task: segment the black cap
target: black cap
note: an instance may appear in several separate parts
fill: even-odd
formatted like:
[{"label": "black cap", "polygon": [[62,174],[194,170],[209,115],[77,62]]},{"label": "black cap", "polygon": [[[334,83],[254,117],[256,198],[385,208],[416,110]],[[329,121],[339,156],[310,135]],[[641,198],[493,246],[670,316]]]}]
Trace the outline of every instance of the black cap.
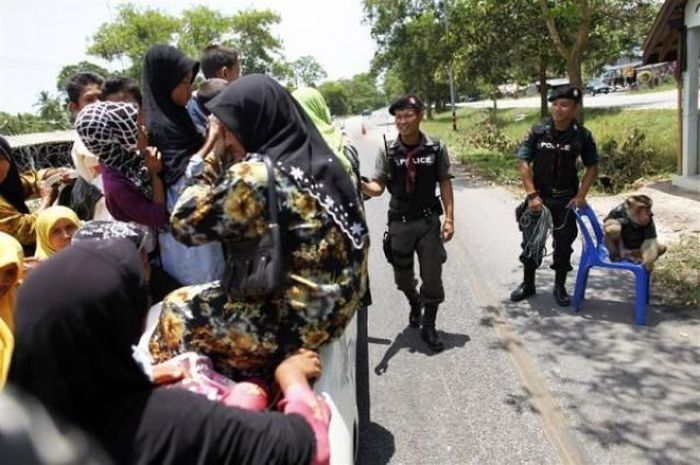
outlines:
[{"label": "black cap", "polygon": [[418,96],[410,94],[403,96],[399,98],[390,106],[388,111],[391,115],[395,115],[395,112],[398,110],[410,108],[420,111],[424,109],[423,103]]},{"label": "black cap", "polygon": [[571,99],[579,103],[582,101],[583,92],[577,87],[569,85],[564,85],[553,90],[551,94],[548,99],[549,103],[561,98]]}]

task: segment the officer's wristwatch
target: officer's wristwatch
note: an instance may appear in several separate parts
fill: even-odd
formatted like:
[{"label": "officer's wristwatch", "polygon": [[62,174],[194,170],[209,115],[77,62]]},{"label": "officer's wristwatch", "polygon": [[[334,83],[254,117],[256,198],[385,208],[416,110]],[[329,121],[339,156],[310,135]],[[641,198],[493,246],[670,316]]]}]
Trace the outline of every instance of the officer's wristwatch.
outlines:
[{"label": "officer's wristwatch", "polygon": [[534,192],[527,194],[526,199],[528,201],[530,201],[538,197],[539,197],[539,192],[535,191]]}]

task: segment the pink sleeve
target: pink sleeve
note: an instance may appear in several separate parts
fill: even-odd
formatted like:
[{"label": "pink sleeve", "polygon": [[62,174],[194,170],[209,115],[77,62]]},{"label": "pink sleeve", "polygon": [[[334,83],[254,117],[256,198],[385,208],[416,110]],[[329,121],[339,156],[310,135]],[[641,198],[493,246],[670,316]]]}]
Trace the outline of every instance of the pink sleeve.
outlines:
[{"label": "pink sleeve", "polygon": [[317,396],[308,386],[304,386],[300,384],[296,384],[289,387],[284,393],[284,398],[279,404],[280,410],[285,414],[297,414],[303,417],[311,427],[314,433],[316,440],[316,452],[310,465],[328,465],[330,461],[329,428],[330,420],[330,411],[328,407],[321,397]]}]

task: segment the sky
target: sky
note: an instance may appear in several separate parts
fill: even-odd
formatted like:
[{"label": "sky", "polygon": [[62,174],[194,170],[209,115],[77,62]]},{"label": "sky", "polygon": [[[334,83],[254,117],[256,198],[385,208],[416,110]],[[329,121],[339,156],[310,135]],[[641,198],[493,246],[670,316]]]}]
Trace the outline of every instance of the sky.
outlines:
[{"label": "sky", "polygon": [[[42,89],[56,93],[56,77],[62,66],[88,60],[103,65],[108,64],[85,53],[91,37],[102,23],[111,21],[116,16],[116,7],[124,0],[0,0],[0,15],[2,22],[0,29],[0,112],[36,112],[35,104]],[[290,61],[304,55],[313,55],[325,69],[330,80],[345,78],[368,71],[375,48],[367,25],[362,23],[362,0],[132,0],[131,3],[156,8],[175,15],[189,7],[202,5],[230,15],[243,8],[272,9],[280,14],[282,21],[273,31],[283,42],[285,58]],[[118,69],[120,63],[114,63],[107,68]]]}]

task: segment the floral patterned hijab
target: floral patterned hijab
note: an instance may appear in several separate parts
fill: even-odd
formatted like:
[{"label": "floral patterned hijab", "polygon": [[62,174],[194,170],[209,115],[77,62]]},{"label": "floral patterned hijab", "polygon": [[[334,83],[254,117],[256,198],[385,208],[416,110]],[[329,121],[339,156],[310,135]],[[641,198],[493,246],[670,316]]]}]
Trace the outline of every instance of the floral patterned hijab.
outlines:
[{"label": "floral patterned hijab", "polygon": [[298,187],[310,193],[321,205],[357,249],[362,249],[368,242],[368,229],[363,216],[359,190],[338,159],[334,151],[330,148],[306,113],[286,89],[270,77],[259,74],[250,74],[242,77],[232,83],[207,105],[208,109],[235,135],[248,153],[258,153],[269,157],[276,167],[291,178]]}]

